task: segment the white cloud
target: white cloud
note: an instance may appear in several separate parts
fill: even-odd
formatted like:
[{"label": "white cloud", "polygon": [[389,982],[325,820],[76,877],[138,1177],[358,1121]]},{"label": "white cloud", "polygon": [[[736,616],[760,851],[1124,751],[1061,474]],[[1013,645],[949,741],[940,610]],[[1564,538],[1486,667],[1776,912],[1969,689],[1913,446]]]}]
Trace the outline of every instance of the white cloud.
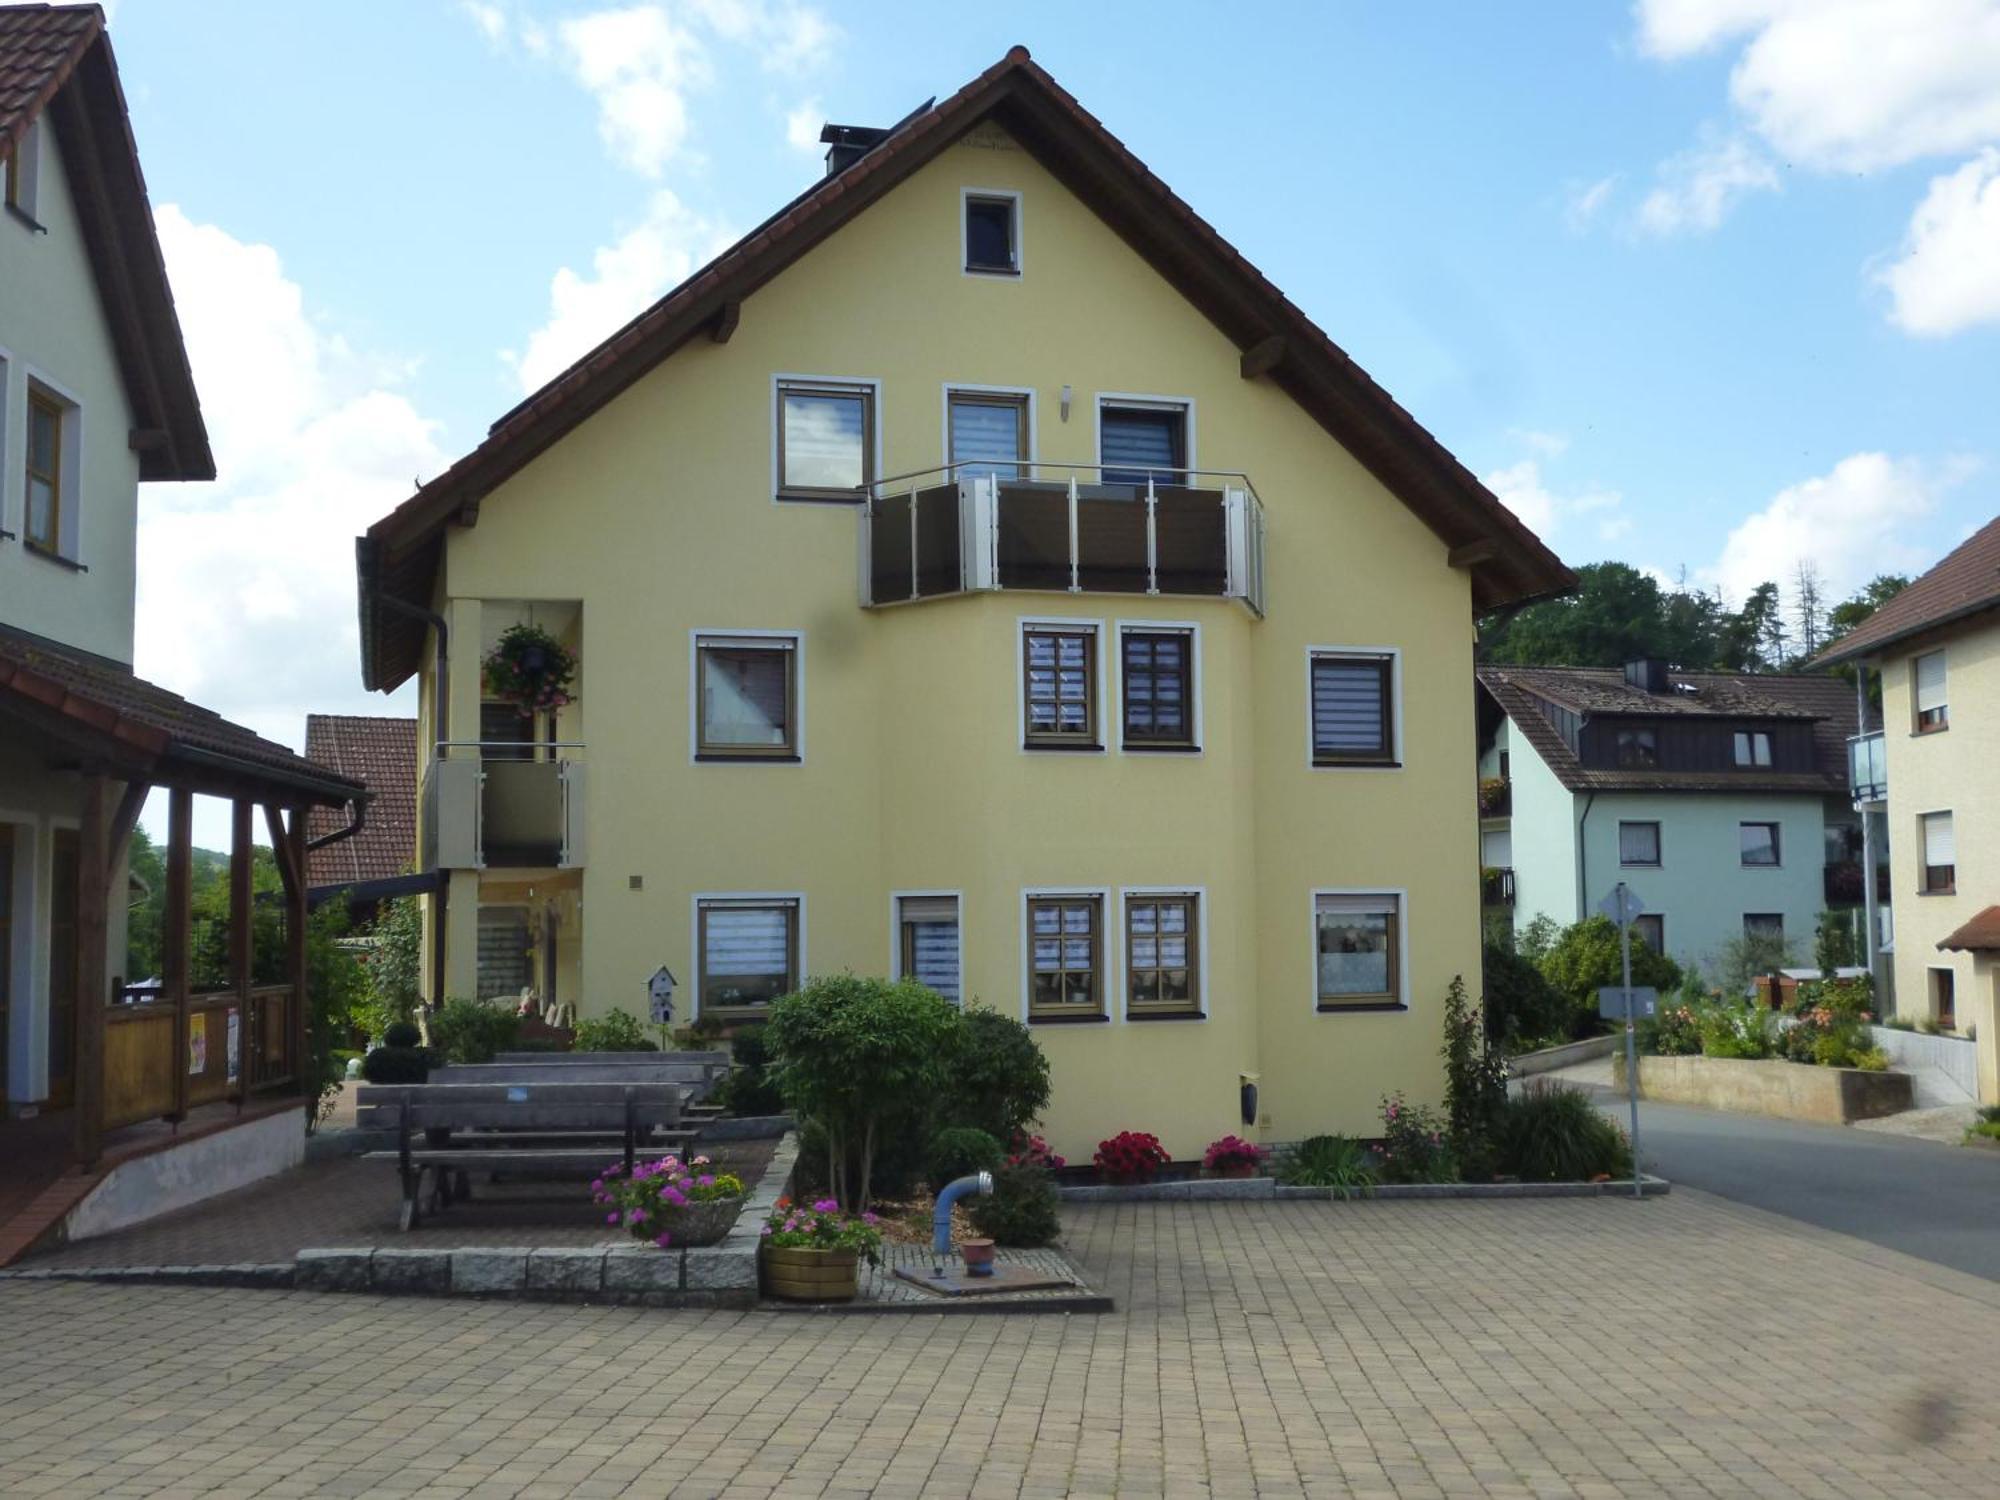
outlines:
[{"label": "white cloud", "polygon": [[[1485,474],[1482,481],[1526,525],[1546,542],[1572,518],[1617,509],[1623,504],[1622,497],[1618,492],[1593,487],[1567,496],[1552,490],[1542,474],[1540,459],[1528,458]],[[1606,528],[1618,526],[1619,517],[1608,517],[1599,523],[1600,536]]]},{"label": "white cloud", "polygon": [[600,134],[615,160],[648,177],[657,177],[683,144],[688,130],[687,94],[710,83],[713,74],[705,46],[693,31],[676,23],[662,7],[651,5],[590,13],[561,22],[560,30],[565,56],[577,78],[598,102]]},{"label": "white cloud", "polygon": [[1925,336],[1949,335],[1982,323],[2000,322],[2000,149],[1989,148],[1955,171],[1935,178],[1913,216],[1897,259],[1877,276],[1891,295],[1891,321],[1908,333]]},{"label": "white cloud", "polygon": [[1622,177],[1621,173],[1613,173],[1591,183],[1572,188],[1565,209],[1565,221],[1573,232],[1581,232],[1591,227],[1603,213]]},{"label": "white cloud", "polygon": [[1815,563],[1831,597],[1845,597],[1867,579],[1885,571],[1917,572],[1931,560],[1930,549],[1918,543],[1919,523],[1935,511],[1940,493],[1959,477],[1959,471],[1931,469],[1916,460],[1863,451],[1840,460],[1829,473],[1782,489],[1766,506],[1733,529],[1709,578],[1733,604],[1763,581],[1788,581],[1802,559]]},{"label": "white cloud", "polygon": [[1659,165],[1659,184],[1641,201],[1636,222],[1645,233],[1664,236],[1688,232],[1707,232],[1716,229],[1738,201],[1755,192],[1779,190],[1776,169],[1752,145],[1735,137],[1677,154]]},{"label": "white cloud", "polygon": [[1821,170],[1868,171],[1936,154],[1964,152],[2000,138],[2000,5],[1993,0],[1641,0],[1638,10],[1641,47],[1655,57],[1672,61],[1746,38],[1730,79],[1731,100],[1752,129],[1784,157]]},{"label": "white cloud", "polygon": [[532,392],[561,372],[728,245],[735,237],[731,231],[687,209],[670,190],[655,191],[643,219],[611,244],[596,249],[588,276],[565,266],[551,280],[549,316],[529,337],[522,352],[505,356],[513,366],[523,391]]},{"label": "white cloud", "polygon": [[792,147],[806,154],[817,157],[823,155],[825,148],[819,138],[824,116],[818,99],[808,99],[786,114],[786,138]]},{"label": "white cloud", "polygon": [[1534,453],[1549,458],[1560,457],[1570,447],[1570,439],[1564,434],[1525,428],[1509,428],[1508,433],[1509,437]]},{"label": "white cloud", "polygon": [[316,325],[272,246],[244,242],[167,204],[155,216],[221,479],[213,485],[146,485],[140,494],[137,671],[282,743],[300,745],[307,711],[383,712],[385,702],[360,687],[352,555],[354,537],[444,465],[436,427],[382,377],[383,365],[364,359]]},{"label": "white cloud", "polygon": [[[713,86],[719,71],[712,44],[719,41],[750,52],[762,70],[797,77],[814,71],[828,63],[843,33],[820,10],[806,4],[767,4],[760,0],[696,0],[673,9],[654,3],[584,13],[559,23],[563,57],[575,77],[597,101],[600,134],[615,160],[645,176],[657,179],[683,149],[690,134],[690,99]],[[479,12],[495,8],[475,0],[474,18],[485,29],[488,21]]]},{"label": "white cloud", "polygon": [[497,4],[488,3],[484,0],[461,0],[460,9],[474,24],[489,44],[497,47],[506,41],[509,30],[507,13]]}]

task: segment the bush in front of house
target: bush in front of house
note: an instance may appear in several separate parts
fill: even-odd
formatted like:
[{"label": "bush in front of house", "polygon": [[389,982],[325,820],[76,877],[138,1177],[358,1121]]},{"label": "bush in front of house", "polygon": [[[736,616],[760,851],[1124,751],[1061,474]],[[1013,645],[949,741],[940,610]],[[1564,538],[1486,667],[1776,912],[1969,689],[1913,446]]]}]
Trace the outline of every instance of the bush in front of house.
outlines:
[{"label": "bush in front of house", "polygon": [[576,1052],[639,1052],[659,1050],[657,1041],[648,1036],[645,1026],[636,1016],[620,1008],[614,1008],[602,1016],[577,1020],[571,1051]]},{"label": "bush in front of house", "polygon": [[1171,1159],[1156,1136],[1152,1133],[1127,1130],[1100,1142],[1093,1156],[1093,1163],[1102,1175],[1114,1182],[1131,1183],[1149,1183]]},{"label": "bush in front of house", "polygon": [[1516,1053],[1571,1040],[1572,1008],[1566,997],[1554,987],[1533,961],[1504,946],[1488,943],[1484,948],[1482,966],[1484,1025],[1492,1041]]},{"label": "bush in front of house", "polygon": [[1382,1137],[1377,1149],[1381,1180],[1394,1184],[1447,1183],[1460,1180],[1459,1162],[1451,1142],[1448,1119],[1434,1108],[1409,1104],[1400,1090],[1384,1097],[1381,1102]]},{"label": "bush in front of house", "polygon": [[488,1063],[501,1051],[513,1050],[520,1027],[520,1018],[511,1006],[461,998],[447,1001],[428,1018],[432,1047],[452,1063]]},{"label": "bush in front of house", "polygon": [[[1596,1034],[1601,1028],[1597,992],[1602,987],[1623,985],[1620,929],[1608,917],[1598,914],[1562,930],[1540,961],[1540,971],[1565,1001],[1569,1036],[1580,1037]],[[1654,988],[1662,993],[1676,989],[1682,983],[1682,970],[1673,960],[1657,952],[1635,936],[1630,944],[1632,985]]]},{"label": "bush in front of house", "polygon": [[1507,1102],[1495,1134],[1496,1162],[1501,1172],[1527,1182],[1577,1182],[1626,1175],[1632,1168],[1630,1145],[1623,1131],[1597,1108],[1588,1094],[1569,1086],[1537,1082]]},{"label": "bush in front of house", "polygon": [[383,1031],[381,1045],[386,1048],[413,1048],[422,1045],[421,1030],[413,1023],[406,1020],[390,1023]]},{"label": "bush in front of house", "polygon": [[935,1127],[958,1126],[975,1127],[1004,1142],[1032,1125],[1050,1100],[1051,1084],[1049,1065],[1027,1026],[1016,1018],[976,1005],[961,1010],[946,1053]]},{"label": "bush in front of house", "polygon": [[989,1197],[974,1196],[961,1200],[975,1229],[999,1245],[1020,1248],[1036,1248],[1052,1244],[1060,1236],[1059,1197],[1051,1173],[1041,1166],[1023,1163],[1002,1165],[995,1173],[995,1193]]},{"label": "bush in front of house", "polygon": [[714,1101],[739,1118],[769,1116],[784,1113],[784,1101],[770,1074],[770,1051],[761,1024],[742,1027],[730,1038],[730,1048],[735,1066],[714,1091]]},{"label": "bush in front of house", "polygon": [[1344,1199],[1366,1195],[1378,1179],[1376,1159],[1364,1144],[1350,1137],[1335,1134],[1313,1136],[1299,1142],[1280,1157],[1276,1174],[1280,1183],[1291,1186],[1330,1188]]},{"label": "bush in front of house", "polygon": [[888,1140],[884,1127],[907,1115],[911,1101],[935,1099],[943,1076],[942,1060],[961,1017],[951,1004],[915,980],[891,981],[846,974],[816,978],[772,1004],[765,1036],[771,1050],[776,1083],[788,1106],[822,1135],[832,1196],[851,1211],[865,1211],[873,1193],[876,1158]]},{"label": "bush in front of house", "polygon": [[439,1063],[436,1054],[429,1049],[419,1046],[393,1046],[383,1045],[368,1052],[361,1061],[361,1075],[364,1081],[373,1084],[420,1084],[426,1082],[429,1072]]},{"label": "bush in front of house", "polygon": [[1204,1153],[1203,1165],[1206,1170],[1217,1175],[1249,1175],[1261,1166],[1269,1153],[1266,1148],[1232,1134],[1228,1134],[1209,1145]]},{"label": "bush in front of house", "polygon": [[934,1192],[963,1177],[982,1171],[997,1172],[1004,1162],[1004,1154],[998,1141],[989,1133],[975,1127],[953,1126],[938,1132],[931,1142],[927,1160],[927,1177]]}]

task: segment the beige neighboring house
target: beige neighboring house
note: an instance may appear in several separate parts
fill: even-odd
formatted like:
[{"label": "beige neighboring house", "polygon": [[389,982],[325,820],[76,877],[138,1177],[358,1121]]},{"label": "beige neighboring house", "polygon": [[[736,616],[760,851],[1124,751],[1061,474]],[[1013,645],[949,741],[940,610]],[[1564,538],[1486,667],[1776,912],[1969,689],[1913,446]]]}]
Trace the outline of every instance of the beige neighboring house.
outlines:
[{"label": "beige neighboring house", "polygon": [[1850,664],[1880,673],[1885,730],[1854,740],[1851,764],[1857,799],[1886,805],[1896,919],[1893,958],[1897,1015],[1934,1019],[1942,1029],[1976,1039],[1980,1101],[2000,1103],[2000,852],[2000,517],[1995,518],[1855,630],[1816,658],[1815,665]]}]

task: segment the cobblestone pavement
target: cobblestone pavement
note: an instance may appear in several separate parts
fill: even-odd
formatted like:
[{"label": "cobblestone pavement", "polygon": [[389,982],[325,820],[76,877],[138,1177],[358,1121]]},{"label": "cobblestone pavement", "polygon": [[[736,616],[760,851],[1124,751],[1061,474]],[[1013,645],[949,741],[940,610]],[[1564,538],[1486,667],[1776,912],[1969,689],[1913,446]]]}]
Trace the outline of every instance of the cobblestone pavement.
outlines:
[{"label": "cobblestone pavement", "polygon": [[[292,1260],[299,1249],[380,1246],[412,1249],[484,1244],[570,1246],[625,1242],[623,1231],[607,1227],[582,1181],[489,1184],[473,1173],[473,1199],[426,1218],[408,1234],[396,1227],[401,1194],[395,1162],[347,1158],[309,1164],[280,1176],[121,1231],[28,1257],[20,1270],[113,1266],[269,1263]],[[723,1170],[736,1171],[754,1185],[771,1156],[776,1140],[718,1142],[697,1148]]]},{"label": "cobblestone pavement", "polygon": [[1627,1496],[1943,1497],[1988,1500],[2000,1469],[2000,1424],[1984,1383],[2000,1336],[2000,1287],[1696,1193],[1658,1200],[1123,1205],[1069,1209],[1072,1248],[1121,1303],[1115,1315],[858,1318],[806,1314],[678,1312],[151,1287],[0,1282],[0,1495],[15,1497],[404,1495],[542,1497],[766,1495]]}]

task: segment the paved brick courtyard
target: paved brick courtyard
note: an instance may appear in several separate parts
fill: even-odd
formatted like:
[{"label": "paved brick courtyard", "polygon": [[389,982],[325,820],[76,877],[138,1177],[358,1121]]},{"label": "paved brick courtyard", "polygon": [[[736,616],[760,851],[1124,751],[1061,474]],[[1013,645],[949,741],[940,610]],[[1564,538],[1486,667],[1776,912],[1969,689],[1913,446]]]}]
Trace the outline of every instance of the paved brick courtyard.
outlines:
[{"label": "paved brick courtyard", "polygon": [[1707,1198],[1679,1192],[1667,1200],[1123,1206],[1069,1211],[1072,1247],[1121,1308],[1107,1316],[850,1317],[629,1310],[198,1289],[0,1282],[0,1493],[7,1496],[612,1495],[1202,1495],[1991,1497],[2000,1468],[2000,1424],[1987,1385],[2000,1335],[2000,1286]]}]

